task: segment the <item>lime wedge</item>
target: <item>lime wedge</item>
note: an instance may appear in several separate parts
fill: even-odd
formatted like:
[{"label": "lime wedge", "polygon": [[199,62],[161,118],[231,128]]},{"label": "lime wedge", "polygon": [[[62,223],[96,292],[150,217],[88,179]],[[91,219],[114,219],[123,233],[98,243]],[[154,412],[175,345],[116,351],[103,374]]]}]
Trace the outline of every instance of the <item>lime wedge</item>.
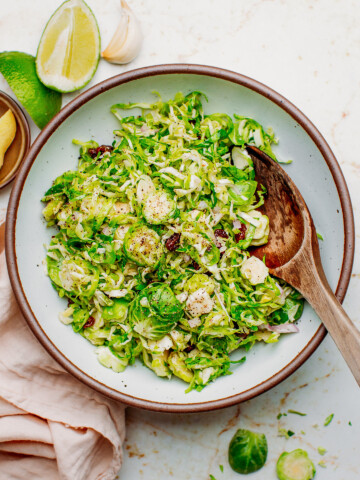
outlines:
[{"label": "lime wedge", "polygon": [[45,87],[40,81],[36,73],[35,62],[35,57],[22,52],[15,52],[4,52],[0,53],[0,71],[17,97],[39,128],[43,128],[61,108],[61,94]]},{"label": "lime wedge", "polygon": [[37,52],[36,63],[37,74],[41,81],[48,87],[61,92],[70,92],[84,87],[92,78],[97,68],[100,55],[100,37],[97,22],[90,8],[81,0],[68,0],[57,9],[48,22],[43,32]]}]

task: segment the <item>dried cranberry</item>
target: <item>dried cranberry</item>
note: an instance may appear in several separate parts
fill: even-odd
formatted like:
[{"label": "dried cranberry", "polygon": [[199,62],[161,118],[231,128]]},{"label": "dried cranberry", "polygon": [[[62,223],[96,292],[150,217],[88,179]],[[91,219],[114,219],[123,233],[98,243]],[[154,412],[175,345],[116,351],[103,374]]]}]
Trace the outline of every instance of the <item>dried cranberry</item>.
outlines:
[{"label": "dried cranberry", "polygon": [[95,318],[91,316],[90,316],[87,321],[84,325],[83,328],[88,328],[93,326],[95,322]]},{"label": "dried cranberry", "polygon": [[199,264],[195,261],[192,262],[192,266],[197,272],[200,268]]},{"label": "dried cranberry", "polygon": [[175,251],[180,245],[180,240],[181,234],[177,233],[175,233],[169,237],[166,241],[165,244],[166,248],[170,251]]},{"label": "dried cranberry", "polygon": [[98,147],[98,150],[102,153],[108,152],[112,152],[113,151],[113,147],[110,145],[100,145],[102,146]]},{"label": "dried cranberry", "polygon": [[224,243],[218,240],[220,238],[224,239],[228,239],[229,237],[225,230],[221,229],[216,229],[214,232],[214,233],[216,240],[215,242],[216,246],[220,249],[220,256],[222,257],[226,248]]},{"label": "dried cranberry", "polygon": [[96,158],[97,154],[97,149],[95,148],[90,148],[92,149],[88,149],[87,153],[93,158]]},{"label": "dried cranberry", "polygon": [[229,238],[229,237],[225,230],[221,229],[216,229],[214,232],[215,237],[225,238],[225,239]]},{"label": "dried cranberry", "polygon": [[106,152],[111,152],[113,151],[113,147],[108,145],[102,145],[96,148],[92,148],[88,149],[88,153],[92,158],[96,158],[99,152],[100,153],[102,154]]},{"label": "dried cranberry", "polygon": [[244,333],[235,333],[236,336],[240,338],[242,339],[240,340],[245,340],[248,336],[250,334]]},{"label": "dried cranberry", "polygon": [[184,350],[187,354],[188,353],[192,351],[193,349],[194,351],[195,346],[191,345],[187,346]]},{"label": "dried cranberry", "polygon": [[239,228],[240,232],[236,234],[235,235],[235,240],[237,244],[238,242],[244,239],[245,239],[246,233],[247,228],[245,224],[241,223],[240,227]]}]

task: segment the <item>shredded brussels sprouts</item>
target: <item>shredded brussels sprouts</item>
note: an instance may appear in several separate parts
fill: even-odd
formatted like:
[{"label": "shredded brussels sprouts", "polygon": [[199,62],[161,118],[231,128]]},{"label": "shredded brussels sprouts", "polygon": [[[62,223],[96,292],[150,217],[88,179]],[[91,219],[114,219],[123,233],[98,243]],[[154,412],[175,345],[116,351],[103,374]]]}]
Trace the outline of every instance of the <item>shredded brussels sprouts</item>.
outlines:
[{"label": "shredded brussels sprouts", "polygon": [[[265,201],[266,189],[256,181],[253,163],[246,150],[246,144],[255,144],[275,159],[271,146],[276,140],[272,131],[267,131],[253,119],[236,115],[234,120],[224,113],[204,114],[201,99],[204,95],[196,91],[184,96],[180,93],[166,103],[160,99],[153,104],[116,104],[110,109],[121,122],[112,146],[74,140],[81,147],[78,168],[58,177],[42,199],[46,204],[43,214],[49,226],[57,225],[59,232],[52,238],[47,250],[48,275],[59,295],[68,299],[69,306],[61,315],[61,320],[96,346],[99,362],[119,373],[138,358],[159,376],[169,378],[174,375],[189,383],[188,390],[200,390],[219,376],[229,374],[231,364],[242,363],[244,359],[232,362],[230,353],[242,348],[247,350],[259,341],[270,343],[277,342],[280,334],[298,330],[293,324],[302,314],[303,298],[288,285],[270,275],[265,263],[250,255],[249,248],[265,244],[269,234],[269,219],[258,210]],[[123,117],[123,111],[137,108],[142,113]]]}]

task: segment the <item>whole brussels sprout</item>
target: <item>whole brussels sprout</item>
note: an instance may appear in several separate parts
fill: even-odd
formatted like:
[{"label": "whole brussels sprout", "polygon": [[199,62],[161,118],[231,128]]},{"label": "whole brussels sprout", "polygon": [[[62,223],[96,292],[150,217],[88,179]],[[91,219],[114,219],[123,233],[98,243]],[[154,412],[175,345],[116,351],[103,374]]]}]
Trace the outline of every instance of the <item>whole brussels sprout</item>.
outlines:
[{"label": "whole brussels sprout", "polygon": [[229,446],[228,457],[231,468],[235,471],[242,474],[248,474],[257,471],[263,467],[267,459],[268,447],[265,435],[243,429],[238,429],[232,439]]}]

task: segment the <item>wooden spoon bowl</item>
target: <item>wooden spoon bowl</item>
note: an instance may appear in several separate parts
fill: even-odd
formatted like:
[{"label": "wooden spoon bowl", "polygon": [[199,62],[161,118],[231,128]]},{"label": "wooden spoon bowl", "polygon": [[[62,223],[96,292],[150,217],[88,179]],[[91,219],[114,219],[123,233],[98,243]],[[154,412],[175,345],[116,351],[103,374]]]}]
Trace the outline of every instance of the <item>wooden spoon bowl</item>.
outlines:
[{"label": "wooden spoon bowl", "polygon": [[266,245],[252,249],[252,254],[260,259],[264,258],[271,274],[284,280],[298,290],[312,306],[331,335],[351,370],[358,384],[360,385],[360,333],[345,312],[333,293],[328,283],[322,267],[317,236],[312,218],[304,199],[294,183],[284,170],[272,159],[266,154],[254,146],[247,146],[247,150],[254,163],[257,181],[267,188],[267,198],[260,211],[269,217],[270,225],[269,241]]},{"label": "wooden spoon bowl", "polygon": [[26,118],[20,107],[13,99],[3,92],[0,91],[0,117],[10,109],[14,115],[16,122],[16,134],[14,139],[5,154],[4,162],[0,170],[0,189],[6,186],[14,179],[19,168],[30,146],[30,129]]}]

